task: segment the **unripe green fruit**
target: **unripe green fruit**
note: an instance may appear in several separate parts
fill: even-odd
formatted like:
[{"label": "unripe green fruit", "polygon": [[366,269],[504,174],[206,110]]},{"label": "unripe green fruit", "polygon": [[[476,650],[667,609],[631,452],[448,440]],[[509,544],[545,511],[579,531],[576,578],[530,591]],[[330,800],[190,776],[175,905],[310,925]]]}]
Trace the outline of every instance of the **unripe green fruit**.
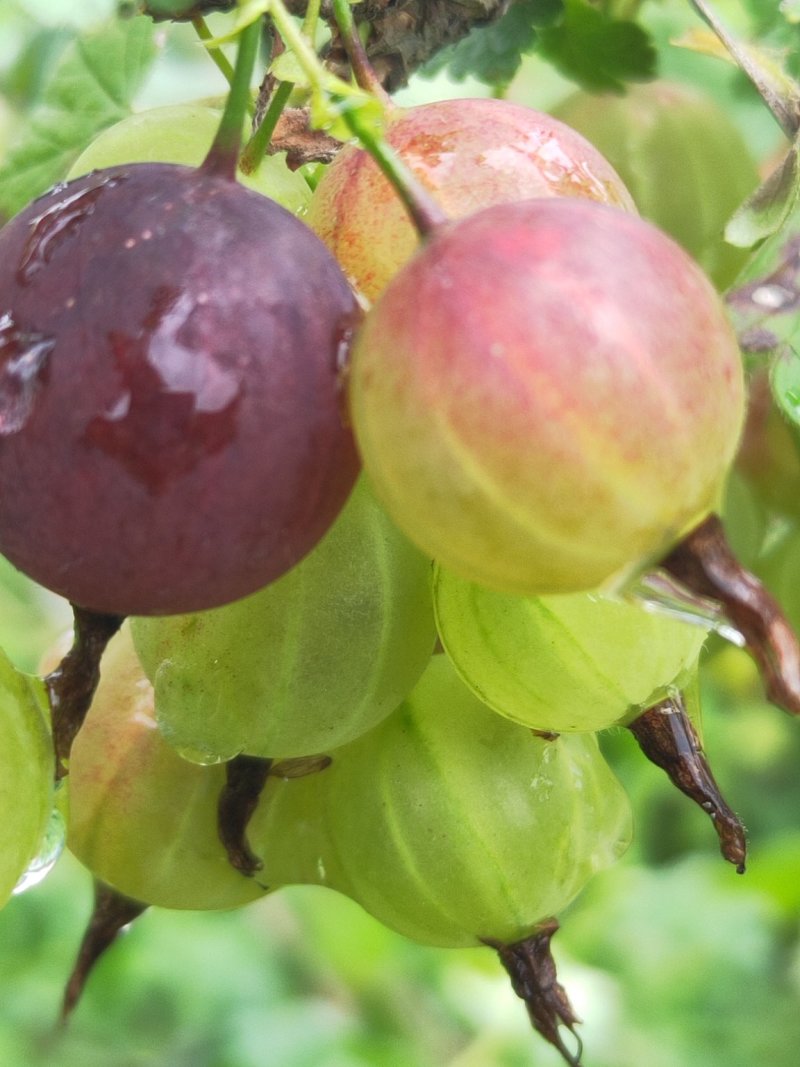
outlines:
[{"label": "unripe green fruit", "polygon": [[744,413],[744,381],[737,340],[713,286],[683,250],[648,222],[586,199],[549,198],[499,205],[438,228],[365,317],[354,347],[350,379],[351,414],[365,470],[390,515],[425,552],[461,576],[503,591],[532,595],[586,590],[617,582],[661,559],[680,537],[716,509],[725,475],[736,449]]},{"label": "unripe green fruit", "polygon": [[[542,196],[569,196],[588,198],[635,211],[630,195],[609,163],[579,134],[544,113],[497,99],[461,99],[435,102],[392,113],[386,129],[386,140],[449,217],[458,218],[492,204]],[[344,271],[364,296],[373,301],[417,248],[418,237],[396,192],[366,150],[352,145],[345,147],[325,172],[312,197],[307,220],[337,258]]]},{"label": "unripe green fruit", "polygon": [[758,172],[741,132],[727,114],[712,100],[686,85],[658,81],[629,87],[625,95],[575,93],[557,108],[554,114],[588,138],[619,172],[643,217],[648,218],[676,239],[703,267],[721,289],[732,282],[749,253],[724,242],[723,230],[730,216],[758,184]]},{"label": "unripe green fruit", "polygon": [[537,598],[520,597],[492,591],[437,568],[434,581],[434,598],[440,637],[460,676],[487,705],[516,722],[541,731],[594,731],[629,722],[642,712],[665,698],[671,688],[680,689],[697,661],[707,630],[645,609],[640,605],[585,593]]},{"label": "unripe green fruit", "polygon": [[18,672],[4,654],[0,651],[0,824],[2,828],[2,846],[0,850],[0,907],[4,906],[17,883],[39,851],[53,806],[54,753],[48,724],[49,708],[45,689],[40,680]]},{"label": "unripe green fruit", "polygon": [[138,652],[155,688],[156,712],[164,737],[188,757],[206,761],[231,758],[241,752],[275,759],[324,752],[353,740],[388,715],[413,688],[426,666],[436,638],[430,592],[431,564],[390,521],[362,478],[329,532],[309,555],[285,575],[254,594],[217,610],[187,615],[134,620],[132,626]]},{"label": "unripe green fruit", "polygon": [[331,766],[317,776],[281,783],[257,812],[250,831],[251,841],[264,853],[264,879],[274,885],[302,877],[341,890],[390,927],[422,943],[452,948],[490,941],[512,944],[530,935],[540,923],[564,909],[594,873],[615,861],[631,839],[630,809],[626,795],[601,756],[593,735],[578,735],[547,740],[492,713],[460,681],[445,656],[436,656],[410,698],[377,729],[335,753]]},{"label": "unripe green fruit", "polygon": [[[209,150],[219,125],[222,112],[201,104],[184,104],[160,107],[131,115],[101,132],[83,152],[71,167],[66,178],[71,179],[93,171],[126,163],[143,162],[160,162],[199,166]],[[260,193],[273,199],[295,214],[305,214],[311,194],[309,187],[302,175],[288,170],[283,156],[266,156],[256,172],[251,175],[237,174],[238,179],[245,185]]]},{"label": "unripe green fruit", "polygon": [[153,691],[138,662],[127,624],[111,641],[101,663],[101,679],[86,719],[72,747],[69,762],[69,807],[67,841],[69,848],[96,876],[125,895],[146,904],[179,909],[222,909],[243,905],[263,894],[263,889],[231,866],[217,835],[217,801],[226,779],[223,767],[200,767],[182,760],[159,734],[153,714]]}]

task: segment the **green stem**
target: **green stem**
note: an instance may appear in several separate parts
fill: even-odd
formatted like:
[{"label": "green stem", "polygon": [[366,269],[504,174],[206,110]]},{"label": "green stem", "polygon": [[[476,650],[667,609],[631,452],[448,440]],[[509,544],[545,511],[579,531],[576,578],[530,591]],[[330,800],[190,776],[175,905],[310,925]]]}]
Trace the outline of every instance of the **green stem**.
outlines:
[{"label": "green stem", "polygon": [[273,95],[268,108],[260,125],[245,147],[239,160],[239,169],[245,174],[252,174],[258,169],[264,157],[281,114],[288,101],[294,86],[292,82],[283,82],[278,85]]},{"label": "green stem", "polygon": [[[409,169],[376,131],[371,122],[363,120],[357,107],[342,109],[341,118],[375,160],[380,169],[395,188],[421,238],[429,236],[436,227],[449,219],[435,202]],[[270,14],[277,29],[286,44],[292,51],[314,90],[330,99],[346,100],[355,98],[356,92],[350,85],[323,68],[316,54],[289,14],[282,0],[271,0]]]},{"label": "green stem", "polygon": [[[323,91],[323,81],[330,83],[341,81],[323,69],[317,56],[304,32],[295,23],[282,0],[271,0],[269,14],[285,44],[293,53],[301,68],[308,78],[311,85],[319,91]],[[341,82],[343,88],[347,92],[347,83]]]},{"label": "green stem", "polygon": [[387,106],[392,106],[391,98],[383,87],[372,66],[352,15],[352,9],[348,0],[333,0],[333,12],[357,85],[380,100]]},{"label": "green stem", "polygon": [[739,66],[751,81],[767,105],[783,131],[789,139],[793,140],[797,133],[800,119],[796,98],[793,102],[776,84],[775,80],[759,61],[756,51],[743,46],[721,21],[711,6],[704,0],[690,0],[692,6],[717,36]]},{"label": "green stem", "polygon": [[[218,68],[230,86],[232,84],[234,73],[234,69],[222,50],[217,47],[206,47],[209,56]],[[207,25],[206,21],[203,17],[199,16],[192,20],[192,25],[201,41],[206,42],[212,38],[212,34]]]},{"label": "green stem", "polygon": [[[370,124],[361,121],[360,113],[356,110],[344,113],[343,117],[350,128],[373,158],[384,175],[393,185],[420,236],[424,239],[440,224],[447,221],[447,216],[419,182],[413,173]],[[379,81],[370,63],[354,22],[349,0],[333,0],[333,12],[358,86],[369,92],[385,105],[393,104]]]},{"label": "green stem", "polygon": [[372,157],[384,175],[394,187],[420,237],[424,239],[430,236],[436,228],[449,220],[448,216],[424,188],[410,169],[386,142],[368,123],[362,122],[357,111],[343,113],[343,117],[352,131]]},{"label": "green stem", "polygon": [[244,29],[240,35],[235,66],[230,90],[217,133],[201,168],[206,172],[232,180],[236,179],[237,158],[241,146],[242,130],[251,100],[251,79],[260,40],[261,20],[256,20]]},{"label": "green stem", "polygon": [[309,0],[302,26],[302,33],[310,40],[314,40],[315,35],[320,13],[321,5],[321,0]]}]

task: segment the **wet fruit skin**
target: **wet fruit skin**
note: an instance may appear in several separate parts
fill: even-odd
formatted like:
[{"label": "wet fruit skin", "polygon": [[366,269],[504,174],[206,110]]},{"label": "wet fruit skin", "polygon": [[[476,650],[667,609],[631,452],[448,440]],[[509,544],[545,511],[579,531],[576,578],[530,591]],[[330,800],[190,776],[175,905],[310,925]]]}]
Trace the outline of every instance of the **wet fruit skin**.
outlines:
[{"label": "wet fruit skin", "polygon": [[350,380],[353,421],[367,474],[389,514],[424,551],[461,576],[510,593],[537,594],[586,590],[617,581],[661,558],[674,541],[714,509],[740,434],[744,404],[743,374],[736,339],[712,285],[676,243],[637,217],[586,200],[549,198],[496,206],[440,228],[390,285],[366,317],[354,349]]},{"label": "wet fruit skin", "polygon": [[[540,196],[573,196],[593,199],[636,212],[631,197],[614,169],[586,139],[556,119],[535,110],[501,100],[475,99],[440,101],[395,113],[386,128],[387,141],[450,217],[461,217],[492,204]],[[344,270],[364,296],[373,301],[418,246],[418,237],[397,195],[366,151],[354,146],[346,146],[327,170],[312,196],[307,221],[331,249]]]},{"label": "wet fruit skin", "polygon": [[122,614],[154,614],[198,610],[234,600],[268,583],[306,554],[327,529],[349,493],[359,466],[340,408],[339,361],[358,312],[348,284],[320,241],[295,217],[265,197],[202,171],[161,164],[134,164],[97,172],[44,195],[0,231],[0,551],[32,578],[86,608]]}]

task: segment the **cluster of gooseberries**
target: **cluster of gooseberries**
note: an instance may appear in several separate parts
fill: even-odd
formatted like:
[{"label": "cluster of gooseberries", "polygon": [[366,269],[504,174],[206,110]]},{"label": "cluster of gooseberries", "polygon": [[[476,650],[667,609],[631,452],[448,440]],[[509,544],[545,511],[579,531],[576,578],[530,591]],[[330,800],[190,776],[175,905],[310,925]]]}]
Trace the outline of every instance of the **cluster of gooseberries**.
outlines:
[{"label": "cluster of gooseberries", "polygon": [[559,1031],[577,1021],[548,954],[559,913],[631,840],[631,807],[599,747],[597,732],[622,725],[712,817],[725,857],[744,869],[745,838],[706,765],[690,700],[713,612],[688,618],[654,610],[626,593],[654,571],[673,581],[684,606],[716,598],[772,673],[767,681],[793,711],[799,698],[779,668],[795,647],[767,594],[766,622],[739,609],[754,580],[736,569],[715,517],[745,419],[745,381],[736,338],[714,286],[677,242],[641,217],[617,172],[580,134],[556,119],[499,99],[449,102],[390,112],[385,142],[414,176],[402,191],[418,228],[368,150],[344,147],[310,196],[305,180],[271,158],[246,185],[235,181],[240,115],[235,88],[224,116],[202,106],[161,109],[122,122],[91,145],[63,184],[37,199],[0,232],[0,551],[30,577],[72,601],[77,615],[74,647],[42,682],[2,661],[2,805],[14,809],[14,835],[2,848],[0,896],[5,901],[37,853],[53,803],[53,779],[66,776],[68,845],[95,876],[105,928],[91,927],[65,1003],[73,1005],[98,946],[142,908],[236,908],[284,885],[310,882],[343,892],[393,929],[432,946],[491,945],[500,955],[538,1030],[576,1064]]}]

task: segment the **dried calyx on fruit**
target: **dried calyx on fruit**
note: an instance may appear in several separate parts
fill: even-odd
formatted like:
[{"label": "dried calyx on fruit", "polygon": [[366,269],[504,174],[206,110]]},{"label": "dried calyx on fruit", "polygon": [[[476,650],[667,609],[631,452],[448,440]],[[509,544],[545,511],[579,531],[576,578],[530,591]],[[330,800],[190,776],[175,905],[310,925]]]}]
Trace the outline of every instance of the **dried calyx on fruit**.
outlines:
[{"label": "dried calyx on fruit", "polygon": [[0,551],[35,580],[88,609],[119,614],[158,614],[207,608],[242,597],[281,575],[315,545],[342,506],[356,477],[357,459],[341,410],[340,368],[358,311],[346,279],[320,240],[288,210],[233,181],[258,24],[245,31],[235,86],[214,145],[200,169],[155,163],[122,165],[95,172],[48,192],[0,231],[0,491],[4,503],[0,529]]}]

